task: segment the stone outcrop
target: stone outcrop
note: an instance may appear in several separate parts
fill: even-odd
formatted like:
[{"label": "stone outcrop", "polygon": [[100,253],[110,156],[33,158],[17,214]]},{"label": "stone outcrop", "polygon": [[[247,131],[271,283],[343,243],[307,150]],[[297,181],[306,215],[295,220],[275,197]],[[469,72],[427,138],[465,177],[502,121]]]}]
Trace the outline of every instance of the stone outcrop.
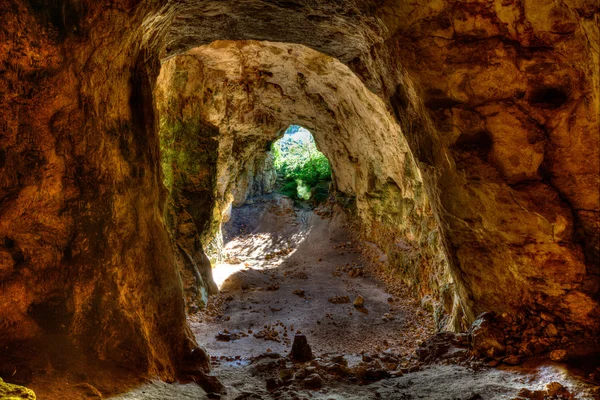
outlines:
[{"label": "stone outcrop", "polygon": [[[388,2],[379,13],[392,33],[385,46],[378,46],[377,62],[390,64],[389,73],[399,61],[414,84],[398,85],[381,71],[370,77],[381,82],[382,94],[389,99],[426,177],[436,194],[435,208],[444,230],[452,266],[464,299],[468,299],[475,314],[488,310],[505,311],[525,307],[551,311],[562,319],[597,328],[600,317],[598,303],[600,279],[599,241],[600,169],[599,138],[598,7],[584,1],[552,3],[528,0],[440,4],[431,1],[417,6]],[[424,119],[416,115],[429,115],[434,126],[423,125]],[[424,107],[412,102],[414,97],[421,97]]]},{"label": "stone outcrop", "polygon": [[[390,264],[423,293],[448,298],[449,326],[467,326],[480,311],[513,312],[521,308],[534,308],[594,333],[599,325],[599,110],[598,6],[588,0],[521,0],[418,2],[352,0],[331,2],[295,1],[43,0],[12,0],[0,4],[0,349],[14,349],[16,343],[50,349],[49,343],[64,343],[73,369],[102,361],[168,380],[208,370],[208,360],[197,346],[186,324],[180,268],[188,255],[197,266],[202,264],[202,235],[210,235],[233,199],[233,188],[245,165],[289,123],[300,123],[313,131],[321,149],[332,161],[339,190],[356,197],[357,214],[366,232],[387,253]],[[158,75],[185,66],[206,72],[206,88],[202,76],[171,76],[173,87],[183,82],[190,104],[163,104],[155,93]],[[59,354],[25,355],[20,362],[43,369],[62,365]],[[302,44],[314,50],[286,45],[218,42],[195,54],[193,49],[217,40],[266,40]],[[167,153],[163,133],[191,144]],[[12,373],[15,355],[3,350],[2,375]],[[188,94],[189,82],[202,86],[203,102]],[[234,157],[238,171],[218,170],[219,162]],[[193,204],[169,203],[189,199],[176,190],[191,191]],[[187,165],[187,158],[196,147],[199,163]],[[182,111],[183,115],[156,113],[160,107]]]},{"label": "stone outcrop", "polygon": [[273,155],[270,150],[263,153],[259,153],[257,157],[252,160],[245,165],[243,170],[238,175],[234,190],[234,195],[233,206],[239,206],[245,203],[247,198],[272,193],[275,187],[277,176],[275,169]]},{"label": "stone outcrop", "polygon": [[13,400],[35,400],[36,398],[35,393],[31,390],[25,387],[17,385],[5,383],[0,377],[0,397],[4,399]]}]

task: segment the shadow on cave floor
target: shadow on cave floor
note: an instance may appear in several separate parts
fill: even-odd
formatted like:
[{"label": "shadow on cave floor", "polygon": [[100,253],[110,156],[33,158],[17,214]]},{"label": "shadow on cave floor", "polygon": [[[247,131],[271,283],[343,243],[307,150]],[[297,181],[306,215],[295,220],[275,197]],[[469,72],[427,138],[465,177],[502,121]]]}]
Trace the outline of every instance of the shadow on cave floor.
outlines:
[{"label": "shadow on cave floor", "polygon": [[[323,400],[412,399],[486,399],[565,398],[594,399],[593,388],[572,375],[564,366],[531,360],[519,366],[488,367],[471,359],[465,346],[449,344],[458,337],[448,333],[433,334],[433,319],[408,293],[392,296],[386,292],[382,283],[368,273],[373,269],[360,259],[360,243],[351,238],[341,213],[325,208],[297,207],[286,197],[272,195],[251,199],[250,204],[234,209],[231,221],[224,227],[227,261],[215,268],[215,277],[222,292],[209,300],[209,305],[204,312],[190,316],[190,324],[198,342],[208,349],[214,373],[227,388],[227,394],[211,398],[232,399],[319,399]],[[117,399],[203,399],[209,397],[195,384],[168,384],[156,381],[141,386]],[[298,330],[306,335],[315,359],[306,364],[287,358],[294,335]],[[548,393],[548,383],[559,381],[573,393],[577,393],[577,397],[540,397],[541,393]],[[364,298],[364,309],[356,309],[352,303],[359,294]],[[520,393],[535,397],[516,397]],[[551,386],[559,391],[564,386]]]},{"label": "shadow on cave floor", "polygon": [[[395,298],[386,292],[382,283],[368,277],[356,242],[351,240],[341,215],[322,217],[309,208],[296,207],[288,197],[274,195],[253,199],[253,203],[234,209],[231,220],[224,229],[227,242],[225,248],[226,262],[215,267],[213,274],[221,290],[222,305],[215,310],[212,306],[200,319],[191,318],[191,325],[198,341],[207,347],[210,355],[217,356],[249,358],[270,351],[282,354],[289,353],[295,331],[300,331],[306,335],[313,350],[316,354],[329,353],[353,354],[381,351],[391,348],[404,356],[414,352],[418,340],[423,340],[433,332],[432,317],[421,310],[416,301],[408,296]],[[354,308],[353,302],[360,294],[364,299],[364,308]],[[234,340],[225,341],[214,339],[226,330]]]}]

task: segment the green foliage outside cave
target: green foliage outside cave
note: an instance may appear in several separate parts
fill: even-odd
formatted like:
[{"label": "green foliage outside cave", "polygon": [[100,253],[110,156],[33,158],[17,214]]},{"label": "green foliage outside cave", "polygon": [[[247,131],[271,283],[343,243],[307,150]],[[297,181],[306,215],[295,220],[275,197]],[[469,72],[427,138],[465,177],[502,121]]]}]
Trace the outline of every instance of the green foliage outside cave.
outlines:
[{"label": "green foliage outside cave", "polygon": [[275,168],[278,176],[279,186],[279,192],[294,199],[303,200],[312,200],[316,202],[322,202],[327,198],[329,185],[331,178],[331,170],[329,162],[325,155],[318,150],[312,134],[308,130],[296,125],[292,125],[286,131],[283,137],[272,146],[275,162]]}]

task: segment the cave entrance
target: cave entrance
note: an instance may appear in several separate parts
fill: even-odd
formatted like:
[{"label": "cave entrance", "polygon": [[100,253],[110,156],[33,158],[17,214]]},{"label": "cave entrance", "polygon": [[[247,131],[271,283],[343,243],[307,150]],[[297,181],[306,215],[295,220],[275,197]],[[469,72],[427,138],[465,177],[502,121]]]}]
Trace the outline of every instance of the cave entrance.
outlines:
[{"label": "cave entrance", "polygon": [[274,164],[277,175],[276,191],[295,200],[311,201],[314,205],[326,200],[329,194],[331,182],[331,169],[329,161],[325,155],[317,149],[317,145],[311,132],[302,126],[296,125],[290,125],[279,140],[272,145],[272,151],[274,155]]},{"label": "cave entrance", "polygon": [[306,238],[310,231],[307,221],[313,209],[321,205],[328,199],[332,182],[332,173],[329,161],[319,149],[311,132],[302,126],[291,124],[283,133],[281,137],[269,145],[264,157],[260,157],[252,166],[249,176],[244,176],[251,182],[241,184],[245,189],[244,202],[228,209],[222,228],[223,242],[222,255],[213,270],[213,277],[217,286],[230,285],[238,279],[232,276],[242,271],[255,268],[265,270],[279,267]]},{"label": "cave entrance", "polygon": [[[221,41],[196,48],[162,63],[155,94],[159,120],[162,159],[169,196],[166,214],[184,284],[190,327],[196,338],[215,359],[250,360],[264,353],[288,354],[297,331],[305,334],[315,354],[346,354],[361,360],[360,353],[393,353],[396,360],[410,355],[435,327],[431,313],[425,312],[405,286],[388,284],[363,255],[367,246],[379,264],[389,262],[388,275],[400,276],[400,265],[416,282],[421,270],[432,276],[431,271],[444,268],[443,257],[423,257],[438,254],[438,249],[428,245],[431,231],[435,226],[418,167],[396,121],[380,98],[367,88],[351,70],[337,60],[300,45],[286,43]],[[221,291],[213,296],[205,296],[206,282],[213,280]],[[335,190],[335,202],[318,201],[329,196],[330,181]]]}]

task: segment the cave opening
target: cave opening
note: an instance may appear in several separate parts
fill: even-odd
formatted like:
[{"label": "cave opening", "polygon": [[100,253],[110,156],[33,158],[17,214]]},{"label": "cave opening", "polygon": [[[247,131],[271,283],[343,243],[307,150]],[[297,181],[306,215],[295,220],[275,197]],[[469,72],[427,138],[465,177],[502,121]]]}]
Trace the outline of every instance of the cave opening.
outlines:
[{"label": "cave opening", "polygon": [[[394,398],[598,397],[600,308],[598,304],[599,178],[598,106],[598,37],[593,6],[572,0],[540,5],[540,0],[434,4],[360,0],[327,1],[57,0],[13,0],[0,3],[0,266],[0,392],[31,399],[34,393],[12,383],[33,388],[42,399],[103,398],[121,392],[117,398]],[[277,184],[270,147],[287,127],[297,124],[310,130],[332,169],[331,203],[307,208],[268,189]],[[309,341],[315,358],[292,359],[289,348],[298,330]],[[214,265],[237,266],[230,274],[218,277]],[[575,376],[568,363],[581,367]]]},{"label": "cave opening", "polygon": [[276,191],[296,200],[312,201],[315,205],[327,199],[331,182],[331,169],[329,161],[323,153],[319,151],[313,136],[309,130],[298,125],[290,125],[285,131],[282,137],[273,144],[271,150],[274,155],[274,165],[277,176]]},{"label": "cave opening", "polygon": [[[360,354],[390,349],[408,355],[435,330],[432,311],[423,311],[413,293],[396,278],[387,290],[382,280],[385,271],[372,272],[363,247],[361,221],[382,235],[374,238],[371,251],[384,252],[378,246],[392,246],[391,224],[401,223],[406,230],[423,218],[431,218],[417,167],[390,111],[347,67],[335,59],[301,45],[287,43],[222,41],[190,50],[163,63],[155,92],[165,183],[169,191],[166,212],[183,277],[188,317],[195,338],[214,358],[249,360],[266,352],[289,353],[295,333],[305,334],[315,354],[331,352]],[[421,261],[407,256],[403,262],[410,265],[416,275]],[[408,188],[422,194],[416,203],[408,198]],[[409,215],[415,205],[426,212],[427,216]],[[406,205],[389,213],[386,209],[402,202]],[[210,283],[219,291],[211,296]],[[441,249],[431,247],[429,251],[436,254]],[[436,268],[445,268],[442,258]]]}]

